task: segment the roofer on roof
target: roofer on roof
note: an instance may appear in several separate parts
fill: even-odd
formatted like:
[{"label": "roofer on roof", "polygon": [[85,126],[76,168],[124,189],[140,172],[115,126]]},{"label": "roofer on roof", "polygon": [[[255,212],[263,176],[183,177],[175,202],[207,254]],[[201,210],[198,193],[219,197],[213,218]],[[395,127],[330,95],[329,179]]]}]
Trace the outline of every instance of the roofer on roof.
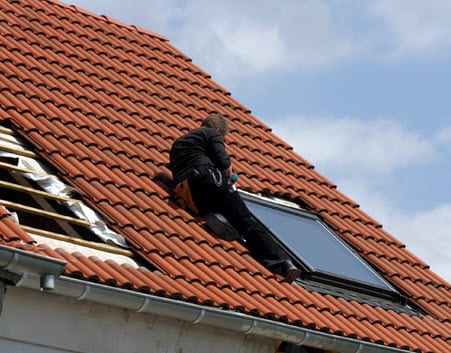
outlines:
[{"label": "roofer on roof", "polygon": [[286,253],[278,244],[264,226],[256,220],[248,209],[238,192],[232,188],[230,181],[232,170],[230,158],[225,149],[224,138],[228,131],[228,122],[226,118],[218,114],[210,114],[203,121],[200,128],[195,129],[180,137],[173,143],[170,155],[170,163],[169,167],[173,174],[176,196],[181,197],[184,207],[205,216],[214,213],[220,213],[239,232],[253,256],[269,269],[284,276],[286,280],[290,283],[298,277],[300,271],[295,267]]}]

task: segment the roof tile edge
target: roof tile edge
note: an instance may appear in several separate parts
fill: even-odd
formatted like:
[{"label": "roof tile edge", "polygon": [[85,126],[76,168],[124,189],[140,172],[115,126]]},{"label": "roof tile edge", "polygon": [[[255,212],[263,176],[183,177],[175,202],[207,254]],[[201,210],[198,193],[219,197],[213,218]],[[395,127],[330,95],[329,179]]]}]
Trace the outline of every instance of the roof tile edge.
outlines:
[{"label": "roof tile edge", "polygon": [[169,38],[162,35],[145,29],[134,25],[130,25],[120,21],[114,19],[108,16],[104,15],[99,15],[79,7],[75,5],[69,5],[60,0],[46,0],[46,1],[55,3],[56,5],[69,8],[77,12],[90,16],[102,19],[106,22],[119,26],[148,35],[166,42],[169,42]]}]

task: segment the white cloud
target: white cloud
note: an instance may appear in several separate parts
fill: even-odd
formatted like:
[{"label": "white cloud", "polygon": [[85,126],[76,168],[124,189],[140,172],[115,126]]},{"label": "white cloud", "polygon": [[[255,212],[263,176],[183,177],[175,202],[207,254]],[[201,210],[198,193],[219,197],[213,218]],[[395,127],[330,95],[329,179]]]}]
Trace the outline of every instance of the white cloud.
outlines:
[{"label": "white cloud", "polygon": [[410,251],[431,265],[431,269],[442,275],[446,280],[451,281],[451,202],[434,208],[415,213],[409,213],[397,212],[396,216],[393,214],[387,216],[387,222],[390,225],[388,231],[400,236],[407,246]]},{"label": "white cloud", "polygon": [[397,59],[414,56],[423,56],[428,57],[445,53],[451,45],[451,2],[448,0],[436,0],[432,1],[414,0],[407,1],[399,0],[380,0],[372,3],[369,8],[370,12],[380,22],[380,27],[384,32],[384,42],[391,43],[391,47],[386,49],[385,55],[393,59]]},{"label": "white cloud", "polygon": [[290,142],[297,151],[308,159],[314,161],[319,168],[326,171],[337,170],[347,171],[350,169],[361,175],[385,176],[399,169],[414,165],[429,163],[437,159],[437,152],[433,143],[425,138],[407,129],[398,122],[393,120],[381,119],[366,122],[357,118],[347,118],[294,116],[272,122],[272,126],[275,132]]},{"label": "white cloud", "polygon": [[[353,50],[352,42],[339,32],[333,21],[333,16],[328,6],[319,2],[307,2],[239,1],[215,2],[199,0],[196,7],[200,11],[190,18],[186,17],[183,28],[173,29],[171,40],[191,56],[195,63],[214,73],[219,81],[232,84],[235,79],[275,69],[294,70],[315,68],[328,66],[350,55]],[[196,40],[192,40],[192,35],[196,35]]]},{"label": "white cloud", "polygon": [[445,150],[447,150],[447,152],[451,153],[451,126],[446,128],[445,128],[440,131],[436,134],[435,138],[438,144],[442,145]]},{"label": "white cloud", "polygon": [[283,54],[284,48],[276,28],[265,26],[261,24],[245,20],[238,23],[223,23],[215,28],[218,38],[223,44],[224,51],[223,58],[224,62],[228,62],[230,58],[235,58],[236,63],[244,63],[253,72],[259,72],[278,65],[283,59]]},{"label": "white cloud", "polygon": [[447,53],[451,43],[451,2],[444,0],[428,2],[421,0],[408,1],[392,0],[372,1],[359,6],[349,6],[346,2],[339,5],[323,1],[293,1],[275,2],[267,0],[253,1],[233,1],[223,2],[199,0],[191,2],[183,19],[184,27],[168,28],[170,37],[174,44],[191,56],[197,64],[214,74],[219,81],[233,87],[235,80],[244,79],[252,75],[269,72],[275,70],[310,72],[314,70],[332,68],[338,65],[363,60],[380,60],[391,59],[404,60],[435,57],[439,54]]},{"label": "white cloud", "polygon": [[360,204],[361,209],[383,224],[384,229],[406,245],[407,249],[429,265],[433,271],[448,281],[451,281],[451,203],[444,204],[430,209],[424,209],[420,211],[409,211],[394,204],[390,198],[392,195],[385,194],[383,188],[372,185],[362,180],[355,180],[351,175],[348,179],[342,178],[339,182],[341,191],[350,196]]},{"label": "white cloud", "polygon": [[[194,0],[188,5],[178,1],[152,1],[159,6],[141,4],[143,11],[152,14],[152,22],[146,27],[157,32],[161,26],[174,44],[193,58],[195,63],[214,74],[219,81],[231,85],[238,79],[273,70],[298,71],[308,71],[333,67],[343,63],[364,59],[409,59],[413,57],[430,57],[447,50],[451,44],[451,2],[444,0],[428,2],[421,0],[404,1],[398,0],[385,0],[369,2],[360,6],[349,6],[346,2],[340,5],[332,4],[325,1],[290,1],[276,2],[268,0],[230,1]],[[156,9],[160,16],[155,16]]]}]

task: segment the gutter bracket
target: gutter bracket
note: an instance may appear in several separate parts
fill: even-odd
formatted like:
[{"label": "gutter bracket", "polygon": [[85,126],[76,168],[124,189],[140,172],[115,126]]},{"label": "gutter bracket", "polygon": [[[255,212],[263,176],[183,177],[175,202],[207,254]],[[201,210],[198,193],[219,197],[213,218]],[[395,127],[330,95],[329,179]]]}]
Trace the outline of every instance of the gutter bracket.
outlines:
[{"label": "gutter bracket", "polygon": [[205,309],[201,309],[198,316],[195,320],[191,321],[191,324],[197,324],[203,320],[206,315],[206,313]]},{"label": "gutter bracket", "polygon": [[253,320],[252,323],[251,327],[246,331],[242,333],[246,334],[244,335],[249,335],[253,333],[253,332],[257,326],[258,324],[256,320]]}]

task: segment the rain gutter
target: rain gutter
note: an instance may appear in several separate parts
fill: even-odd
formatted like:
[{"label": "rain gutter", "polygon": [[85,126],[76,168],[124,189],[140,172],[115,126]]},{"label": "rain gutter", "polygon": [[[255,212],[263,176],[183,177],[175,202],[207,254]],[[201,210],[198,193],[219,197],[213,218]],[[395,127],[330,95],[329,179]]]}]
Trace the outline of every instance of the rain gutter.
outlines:
[{"label": "rain gutter", "polygon": [[[193,324],[201,324],[240,333],[246,335],[252,335],[289,342],[295,345],[300,345],[312,347],[343,353],[405,353],[410,351],[345,337],[332,335],[327,333],[289,325],[232,311],[228,311],[170,299],[70,278],[61,275],[65,263],[59,260],[0,245],[0,271],[7,271],[16,275],[17,280],[13,283],[17,286],[37,290],[46,290],[56,294],[74,299],[112,306],[128,310],[180,320]],[[43,279],[48,276],[54,279],[52,287],[43,287]]]},{"label": "rain gutter", "polygon": [[2,245],[0,245],[0,280],[3,279],[16,284],[28,275],[33,276],[38,280],[38,289],[45,291],[53,290],[55,286],[55,279],[63,273],[66,262],[56,259],[28,252],[14,248]]}]

